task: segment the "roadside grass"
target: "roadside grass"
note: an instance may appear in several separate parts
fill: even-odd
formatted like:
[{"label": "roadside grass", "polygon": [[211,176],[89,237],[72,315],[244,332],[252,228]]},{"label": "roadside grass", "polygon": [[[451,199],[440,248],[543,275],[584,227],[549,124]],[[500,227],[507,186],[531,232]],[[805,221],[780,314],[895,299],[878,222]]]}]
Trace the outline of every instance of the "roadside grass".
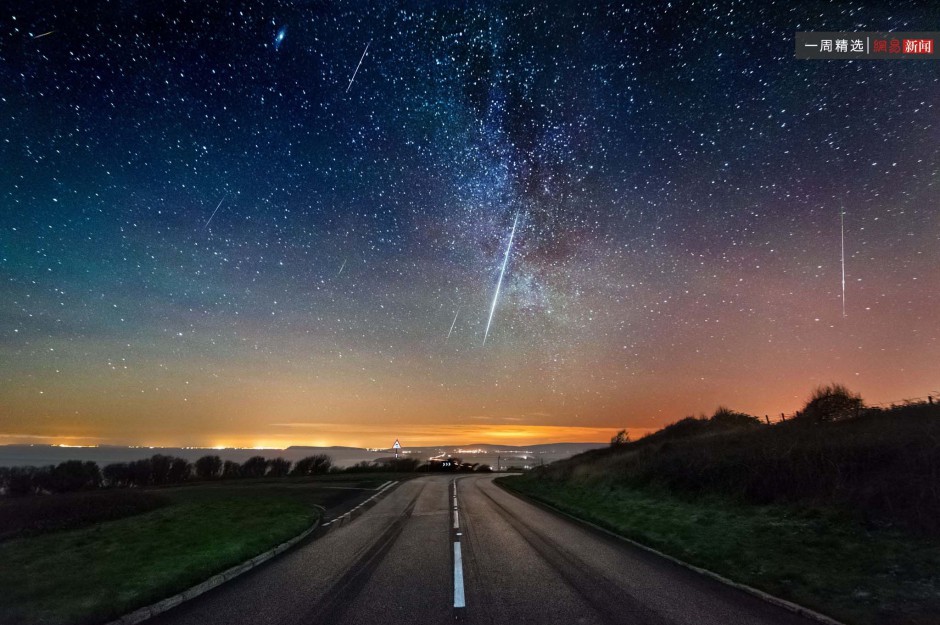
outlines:
[{"label": "roadside grass", "polygon": [[850,515],[832,509],[775,505],[747,505],[719,495],[697,497],[679,496],[661,489],[550,481],[528,475],[498,478],[502,485],[692,564],[848,622],[863,625],[936,625],[940,610],[940,541],[890,527],[868,528]]},{"label": "roadside grass", "polygon": [[6,497],[0,498],[0,541],[22,536],[75,528],[143,513],[168,504],[169,500],[156,493],[127,489],[116,489],[56,494],[52,496]]},{"label": "roadside grass", "polygon": [[0,624],[13,625],[40,623],[51,625],[81,625],[103,622],[181,591],[293,537],[311,525],[321,513],[314,504],[328,507],[357,494],[356,488],[374,488],[389,477],[380,475],[295,480],[290,478],[231,482],[219,481],[151,491],[169,502],[164,506],[127,517],[79,528],[18,537],[0,543],[0,589]]}]

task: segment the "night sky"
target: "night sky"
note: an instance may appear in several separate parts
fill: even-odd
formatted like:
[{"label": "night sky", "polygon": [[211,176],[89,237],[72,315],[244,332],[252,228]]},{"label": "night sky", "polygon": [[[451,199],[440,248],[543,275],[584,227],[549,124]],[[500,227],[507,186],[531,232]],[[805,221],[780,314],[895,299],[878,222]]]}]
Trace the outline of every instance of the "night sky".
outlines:
[{"label": "night sky", "polygon": [[[761,416],[797,410],[815,385],[841,381],[873,403],[926,395],[940,387],[940,67],[937,61],[800,61],[793,59],[796,30],[939,30],[940,10],[924,4],[781,2],[491,3],[181,2],[14,2],[0,17],[0,442],[279,446],[308,443],[389,446],[396,435],[405,444],[605,440],[622,426],[639,432],[723,405]],[[840,228],[844,210],[846,286],[843,317]]]}]

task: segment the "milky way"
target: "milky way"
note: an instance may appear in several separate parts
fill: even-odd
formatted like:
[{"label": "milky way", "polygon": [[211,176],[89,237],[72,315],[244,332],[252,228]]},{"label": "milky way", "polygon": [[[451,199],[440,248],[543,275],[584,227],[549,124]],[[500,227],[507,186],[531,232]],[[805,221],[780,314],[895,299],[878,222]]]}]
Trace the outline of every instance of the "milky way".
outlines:
[{"label": "milky way", "polygon": [[[875,403],[926,394],[940,385],[940,71],[932,61],[797,61],[792,38],[797,30],[928,30],[940,23],[940,11],[912,3],[828,6],[815,2],[661,3],[545,6],[498,2],[458,7],[445,3],[184,3],[45,3],[6,10],[0,18],[0,280],[0,442],[86,436],[102,441],[179,444],[306,442],[329,430],[324,442],[378,444],[399,428],[479,427],[478,434],[528,426],[651,427],[723,404],[760,415],[795,410],[815,384],[842,381]],[[515,216],[521,214],[492,326],[486,322]],[[384,429],[376,441],[355,435],[362,424]],[[841,220],[844,209],[845,281],[842,288]]]}]

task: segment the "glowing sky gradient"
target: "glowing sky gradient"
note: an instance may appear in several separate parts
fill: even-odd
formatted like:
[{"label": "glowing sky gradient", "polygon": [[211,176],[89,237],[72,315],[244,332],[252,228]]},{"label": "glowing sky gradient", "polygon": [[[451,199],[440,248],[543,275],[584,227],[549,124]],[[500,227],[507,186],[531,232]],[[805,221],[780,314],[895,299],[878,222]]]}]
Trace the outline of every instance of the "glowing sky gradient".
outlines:
[{"label": "glowing sky gradient", "polygon": [[[819,2],[633,3],[574,6],[494,2],[460,8],[444,3],[185,3],[39,3],[0,14],[0,420],[0,441],[281,447],[292,444],[409,445],[607,440],[621,426],[639,433],[722,404],[757,415],[794,411],[817,384],[842,381],[874,403],[925,395],[940,388],[940,69],[934,61],[796,61],[792,43],[796,30],[928,30],[940,23],[940,9],[905,3],[821,7]],[[839,213],[845,210],[846,318],[842,317]],[[507,265],[485,346],[484,334],[504,259]],[[510,256],[504,253],[518,215]]]}]

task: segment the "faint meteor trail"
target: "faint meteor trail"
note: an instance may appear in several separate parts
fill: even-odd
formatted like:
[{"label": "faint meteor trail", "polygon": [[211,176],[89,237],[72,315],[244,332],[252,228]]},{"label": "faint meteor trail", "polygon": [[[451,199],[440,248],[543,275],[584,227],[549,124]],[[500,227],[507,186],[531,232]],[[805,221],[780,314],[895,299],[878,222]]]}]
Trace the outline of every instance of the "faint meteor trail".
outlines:
[{"label": "faint meteor trail", "polygon": [[449,331],[445,340],[445,342],[449,339],[454,329],[458,315],[459,315],[459,308],[456,313]]},{"label": "faint meteor trail", "polygon": [[371,43],[371,41],[367,43],[367,44],[358,64],[357,65],[351,78],[348,86],[346,92],[348,93],[352,85],[366,54]]},{"label": "faint meteor trail", "polygon": [[845,297],[845,292],[846,288],[845,281],[845,256],[844,233],[844,207],[840,213],[841,243],[841,260],[842,282],[842,317],[846,318]]},{"label": "faint meteor trail", "polygon": [[32,39],[36,39],[44,37],[51,34],[55,32],[55,30],[50,30],[50,31],[37,35],[33,36]]},{"label": "faint meteor trail", "polygon": [[342,274],[343,270],[344,269],[347,262],[347,259],[344,259],[344,260],[338,273],[337,272],[337,277]]},{"label": "faint meteor trail", "polygon": [[226,195],[223,195],[223,197],[218,204],[210,217],[207,221],[204,226],[204,229],[206,229],[212,220],[224,201]]},{"label": "faint meteor trail", "polygon": [[484,347],[493,318],[499,295],[502,282],[510,254],[518,219],[518,212],[515,217],[510,237],[504,257],[499,278],[492,302],[483,342]]}]

